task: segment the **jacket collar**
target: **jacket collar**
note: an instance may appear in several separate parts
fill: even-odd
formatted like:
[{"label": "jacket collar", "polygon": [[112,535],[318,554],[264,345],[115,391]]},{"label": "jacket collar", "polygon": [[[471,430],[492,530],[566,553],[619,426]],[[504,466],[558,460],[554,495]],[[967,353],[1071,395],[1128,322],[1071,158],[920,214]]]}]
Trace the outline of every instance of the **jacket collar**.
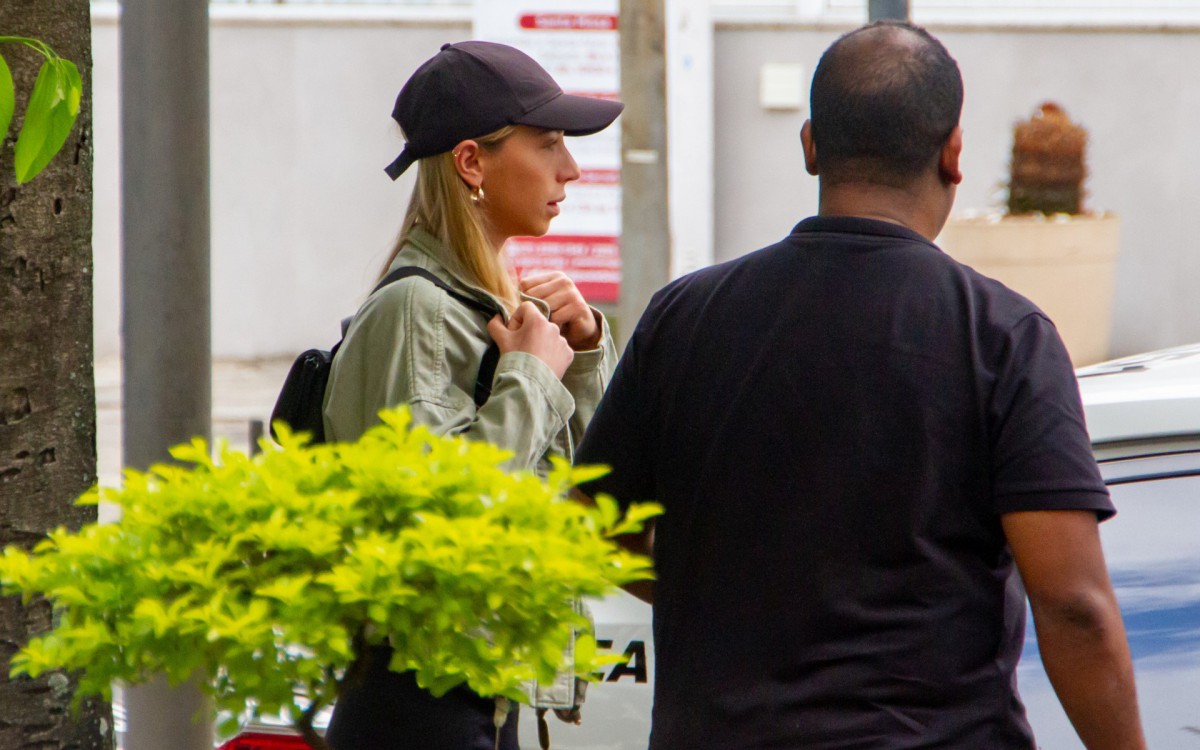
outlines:
[{"label": "jacket collar", "polygon": [[[455,288],[481,300],[489,300],[502,311],[503,317],[507,321],[510,312],[500,299],[488,291],[470,282],[453,272],[442,260],[450,251],[440,240],[419,226],[414,226],[407,236],[404,247],[390,266],[389,271],[402,266],[419,265],[436,274]],[[548,305],[542,300],[519,293],[521,301],[531,301],[549,318],[550,312]],[[422,262],[414,265],[414,252]],[[411,249],[413,253],[407,252]]]},{"label": "jacket collar", "polygon": [[[446,264],[443,260],[450,251],[440,240],[419,226],[414,226],[405,239],[404,246],[389,268],[389,272],[399,267],[417,265],[434,273],[456,289],[476,298],[494,303],[501,311],[506,309],[500,299],[475,284],[470,283]],[[414,263],[418,258],[420,262]]]}]

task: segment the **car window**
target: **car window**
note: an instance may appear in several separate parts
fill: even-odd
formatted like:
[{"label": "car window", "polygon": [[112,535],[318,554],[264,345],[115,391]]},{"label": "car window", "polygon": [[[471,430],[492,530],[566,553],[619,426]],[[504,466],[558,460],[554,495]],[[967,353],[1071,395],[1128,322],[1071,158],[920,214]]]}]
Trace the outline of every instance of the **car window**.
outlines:
[{"label": "car window", "polygon": [[[1197,468],[1195,455],[1177,457],[1170,472],[1185,475],[1139,479],[1132,465],[1122,468],[1120,482],[1109,487],[1119,514],[1100,527],[1106,557],[1124,617],[1134,659],[1140,704],[1149,746],[1163,750],[1200,750],[1200,527],[1200,476],[1186,474]],[[1038,657],[1035,631],[1028,627],[1026,648],[1018,673],[1018,682],[1039,747],[1057,750],[1074,750],[1082,748],[1052,691]],[[1147,464],[1144,476],[1163,476],[1161,459],[1152,467]]]}]

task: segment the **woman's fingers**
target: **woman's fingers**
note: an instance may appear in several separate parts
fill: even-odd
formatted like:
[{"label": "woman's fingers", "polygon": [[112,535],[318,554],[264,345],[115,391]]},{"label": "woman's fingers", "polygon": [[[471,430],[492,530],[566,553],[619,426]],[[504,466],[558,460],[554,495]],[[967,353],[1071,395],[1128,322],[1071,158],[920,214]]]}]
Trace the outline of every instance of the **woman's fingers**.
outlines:
[{"label": "woman's fingers", "polygon": [[545,272],[537,272],[525,275],[520,279],[519,284],[521,291],[535,297],[542,298],[542,296],[534,292],[539,286],[560,284],[564,282],[568,283],[572,283],[570,279],[565,273],[558,271],[549,271]]},{"label": "woman's fingers", "polygon": [[561,378],[574,356],[572,348],[561,334],[558,326],[546,319],[533,303],[525,302],[514,311],[506,326],[499,314],[488,323],[488,329],[501,352],[506,353],[514,351],[528,353],[540,359],[551,367],[557,377]]},{"label": "woman's fingers", "polygon": [[521,291],[529,296],[541,299],[552,305],[552,309],[573,300],[586,304],[574,283],[567,275],[561,272],[551,272],[523,277],[520,282]]},{"label": "woman's fingers", "polygon": [[507,351],[511,349],[511,342],[514,335],[500,314],[496,314],[487,324],[487,330],[502,352]]},{"label": "woman's fingers", "polygon": [[[519,284],[525,294],[545,301],[551,310],[550,320],[559,326],[575,346],[577,339],[591,339],[594,332],[594,317],[590,307],[571,279],[563,272],[548,272],[524,276]],[[583,335],[572,335],[578,332]]]},{"label": "woman's fingers", "polygon": [[516,330],[520,328],[531,315],[540,318],[542,314],[533,303],[526,301],[518,305],[512,314],[509,319],[508,326],[509,330]]}]

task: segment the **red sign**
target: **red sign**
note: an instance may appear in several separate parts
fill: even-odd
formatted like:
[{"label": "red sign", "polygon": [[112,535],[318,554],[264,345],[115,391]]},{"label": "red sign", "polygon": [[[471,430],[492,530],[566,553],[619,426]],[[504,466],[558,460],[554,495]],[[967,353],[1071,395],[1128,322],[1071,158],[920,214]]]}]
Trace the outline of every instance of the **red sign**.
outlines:
[{"label": "red sign", "polygon": [[579,184],[602,185],[620,185],[620,169],[585,168],[581,168],[580,173]]},{"label": "red sign", "polygon": [[618,238],[614,236],[548,236],[537,238],[526,237],[511,239],[506,246],[518,277],[539,271],[560,270],[570,276],[588,302],[614,303],[618,300],[621,264]]},{"label": "red sign", "polygon": [[223,745],[217,750],[310,750],[309,745],[299,735],[256,732],[247,732],[239,735]]},{"label": "red sign", "polygon": [[569,13],[550,13],[529,13],[521,15],[519,19],[519,24],[522,29],[536,30],[587,31],[611,31],[617,29],[617,16],[609,14]]}]

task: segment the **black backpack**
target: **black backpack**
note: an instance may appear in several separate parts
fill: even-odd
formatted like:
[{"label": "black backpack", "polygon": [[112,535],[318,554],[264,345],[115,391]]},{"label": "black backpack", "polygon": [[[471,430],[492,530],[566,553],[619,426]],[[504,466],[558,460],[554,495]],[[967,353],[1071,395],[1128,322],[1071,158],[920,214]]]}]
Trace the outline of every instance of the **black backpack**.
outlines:
[{"label": "black backpack", "polygon": [[[279,420],[285,423],[295,432],[308,432],[313,443],[324,442],[323,411],[324,396],[331,370],[332,361],[343,340],[339,340],[330,350],[310,349],[297,356],[287,375],[271,415],[271,435],[276,437],[274,424]],[[416,276],[430,281],[460,303],[485,315],[489,319],[501,311],[498,307],[453,290],[441,279],[427,270],[415,267],[401,267],[390,272],[372,289],[372,294],[400,279]],[[493,377],[499,356],[499,350],[494,340],[484,353],[475,385],[474,401],[478,409],[490,398]]]}]

